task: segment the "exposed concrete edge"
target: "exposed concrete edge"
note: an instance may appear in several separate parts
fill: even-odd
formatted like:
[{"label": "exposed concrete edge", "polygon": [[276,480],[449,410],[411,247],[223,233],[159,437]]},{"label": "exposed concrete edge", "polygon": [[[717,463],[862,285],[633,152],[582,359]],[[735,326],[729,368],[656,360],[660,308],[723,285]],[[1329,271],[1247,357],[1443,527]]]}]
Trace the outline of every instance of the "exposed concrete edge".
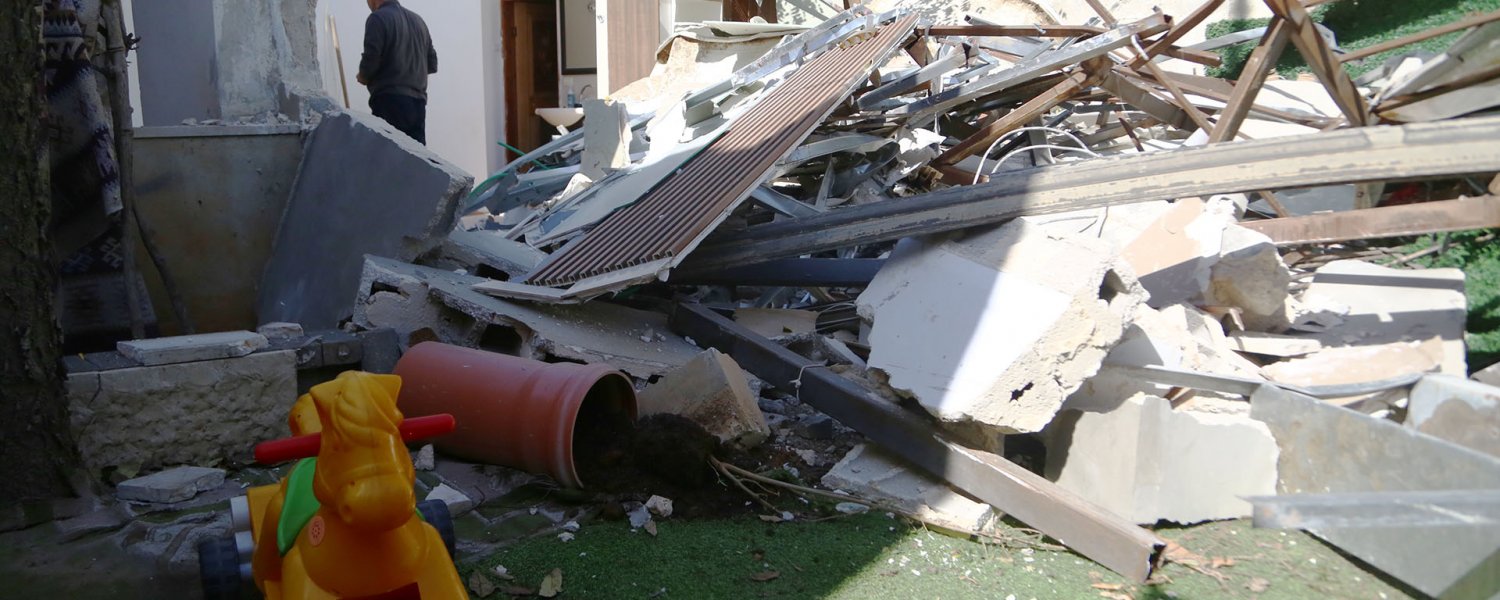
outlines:
[{"label": "exposed concrete edge", "polygon": [[164,126],[142,127],[134,128],[134,139],[218,137],[234,137],[301,134],[312,129],[299,124],[266,124],[238,125],[229,124],[225,125],[199,126]]}]

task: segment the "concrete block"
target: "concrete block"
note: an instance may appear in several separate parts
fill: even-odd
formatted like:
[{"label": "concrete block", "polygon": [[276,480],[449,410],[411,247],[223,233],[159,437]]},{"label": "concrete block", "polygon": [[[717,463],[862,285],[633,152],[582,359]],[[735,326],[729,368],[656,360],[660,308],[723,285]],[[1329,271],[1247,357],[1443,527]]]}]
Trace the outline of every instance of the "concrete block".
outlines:
[{"label": "concrete block", "polygon": [[362,332],[358,335],[361,349],[360,369],[367,372],[376,373],[392,373],[402,354],[399,335],[394,329],[386,328],[381,328],[370,331]]},{"label": "concrete block", "polygon": [[1328,347],[1374,345],[1441,338],[1443,347],[1441,373],[1458,376],[1467,376],[1464,336],[1467,313],[1464,272],[1457,269],[1438,269],[1416,270],[1394,269],[1359,261],[1335,261],[1319,269],[1302,298],[1303,303],[1311,305],[1333,304],[1348,307],[1339,324],[1313,335]]},{"label": "concrete block", "polygon": [[445,484],[441,484],[426,495],[426,500],[441,500],[448,505],[450,512],[454,518],[460,517],[474,509],[474,501],[462,492]]},{"label": "concrete block", "polygon": [[84,465],[96,473],[105,468],[123,466],[148,470],[170,465],[205,464],[244,459],[256,443],[289,435],[284,419],[297,395],[294,351],[259,352],[246,357],[70,375],[67,381],[71,426]]},{"label": "concrete block", "polygon": [[1286,307],[1291,275],[1274,243],[1266,235],[1235,225],[1231,225],[1223,231],[1223,245],[1221,255],[1212,267],[1210,288],[1204,299],[1205,305],[1242,309],[1242,318],[1247,329],[1275,333],[1285,330],[1291,323]]},{"label": "concrete block", "polygon": [[264,324],[257,328],[257,332],[269,340],[285,340],[297,338],[303,336],[305,332],[301,325],[296,323],[275,322]]},{"label": "concrete block", "polygon": [[186,466],[181,466],[149,475],[128,480],[119,484],[116,490],[119,499],[130,501],[158,503],[171,503],[189,500],[199,493],[220,487],[224,481],[226,472],[220,469]]},{"label": "concrete block", "polygon": [[872,446],[862,444],[856,446],[824,475],[821,482],[827,488],[842,491],[863,499],[889,504],[930,522],[964,532],[991,532],[999,522],[999,513],[989,506],[966,497],[935,478],[906,465],[896,458]]},{"label": "concrete block", "polygon": [[524,243],[507,239],[502,235],[496,232],[455,230],[449,233],[442,250],[444,257],[472,270],[477,275],[493,279],[519,279],[533,270],[546,258],[546,254]]},{"label": "concrete block", "polygon": [[743,447],[750,447],[760,444],[769,436],[770,431],[755,395],[751,393],[744,371],[728,356],[711,348],[639,393],[637,404],[640,416],[662,413],[676,414],[694,421],[724,442]]},{"label": "concrete block", "polygon": [[152,366],[241,357],[267,346],[269,342],[265,336],[247,331],[236,331],[117,342],[117,350],[123,355],[146,366]]},{"label": "concrete block", "polygon": [[1066,412],[1047,430],[1047,476],[1069,490],[1123,518],[1145,524],[1164,520],[1187,524],[1208,520],[1247,517],[1252,507],[1243,497],[1276,494],[1278,447],[1267,426],[1244,415],[1214,414],[1173,409],[1165,399],[1140,393],[1108,413]]},{"label": "concrete block", "polygon": [[351,315],[365,253],[410,261],[436,248],[453,227],[456,209],[473,182],[470,176],[374,116],[340,111],[325,118],[310,137],[287,209],[281,220],[273,253],[265,271],[258,303],[260,321],[295,321],[310,329],[333,329]]},{"label": "concrete block", "polygon": [[1123,248],[1123,257],[1133,268],[1141,284],[1151,294],[1148,303],[1153,309],[1201,299],[1209,290],[1212,269],[1219,260],[1226,228],[1234,221],[1233,204],[1226,201],[1208,203],[1196,197],[1177,201],[1170,209],[1145,228]]},{"label": "concrete block", "polygon": [[1423,378],[1411,389],[1405,427],[1496,457],[1500,457],[1500,388],[1483,383],[1446,375],[1432,375]]},{"label": "concrete block", "polygon": [[974,421],[1007,433],[1039,432],[1053,417],[1066,397],[1097,372],[1105,355],[1119,339],[1144,300],[1145,292],[1109,245],[1099,240],[1048,232],[1022,219],[951,241],[940,239],[903,240],[882,270],[858,300],[859,315],[872,320],[870,367],[888,375],[890,386],[916,399],[925,409],[946,422]]}]

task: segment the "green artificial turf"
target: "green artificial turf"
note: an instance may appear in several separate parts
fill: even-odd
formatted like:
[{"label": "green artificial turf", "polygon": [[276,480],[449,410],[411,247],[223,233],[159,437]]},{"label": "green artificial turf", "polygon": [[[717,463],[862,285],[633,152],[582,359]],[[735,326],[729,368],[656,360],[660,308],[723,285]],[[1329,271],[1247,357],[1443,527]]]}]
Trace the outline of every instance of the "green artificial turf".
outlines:
[{"label": "green artificial turf", "polygon": [[[546,575],[556,569],[563,571],[561,598],[687,598],[823,598],[846,599],[890,598],[1022,600],[1052,598],[1403,598],[1407,596],[1304,533],[1252,529],[1247,521],[1230,521],[1163,530],[1159,534],[1186,547],[1191,566],[1169,563],[1149,586],[1130,582],[1077,554],[979,543],[941,534],[876,513],[817,522],[768,523],[749,517],[725,520],[660,523],[657,538],[618,522],[585,523],[574,541],[564,542],[553,536],[534,538],[462,567],[466,582],[476,570],[501,587],[490,598],[506,598],[505,585],[536,590]],[[495,565],[503,566],[515,580],[503,581],[493,576]]]},{"label": "green artificial turf", "polygon": [[[1468,316],[1465,339],[1470,370],[1478,370],[1500,360],[1500,240],[1480,241],[1487,235],[1496,235],[1500,230],[1490,229],[1447,234],[1447,247],[1442,253],[1412,261],[1412,266],[1427,268],[1461,268],[1466,276],[1465,287],[1468,309]],[[1404,248],[1404,252],[1413,252],[1441,244],[1443,235],[1426,235]]]},{"label": "green artificial turf", "polygon": [[[1500,9],[1500,0],[1339,0],[1310,10],[1313,18],[1335,32],[1341,48],[1347,51],[1356,50],[1453,22],[1474,14],[1485,13]],[[1346,65],[1346,70],[1355,77],[1376,68],[1389,58],[1417,51],[1442,52],[1463,33],[1457,32],[1381,53]],[[1219,50],[1224,62],[1222,66],[1208,71],[1211,76],[1237,79],[1256,44],[1252,41]],[[1218,21],[1209,25],[1206,35],[1210,38],[1267,25],[1268,19]],[[1305,61],[1291,44],[1277,65],[1277,72],[1287,79],[1308,71]]]}]

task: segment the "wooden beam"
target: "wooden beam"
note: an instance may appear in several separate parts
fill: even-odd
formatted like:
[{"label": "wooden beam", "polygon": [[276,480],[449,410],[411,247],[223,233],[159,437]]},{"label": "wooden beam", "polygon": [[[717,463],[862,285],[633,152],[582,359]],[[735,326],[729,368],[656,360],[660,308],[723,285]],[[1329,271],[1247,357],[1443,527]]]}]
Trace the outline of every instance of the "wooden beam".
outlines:
[{"label": "wooden beam", "polygon": [[1345,63],[1358,60],[1390,50],[1419,42],[1443,35],[1467,29],[1500,20],[1500,10],[1473,16],[1450,24],[1436,27],[1410,35],[1350,52],[1340,56],[1338,60]]},{"label": "wooden beam", "polygon": [[834,418],[921,469],[952,484],[956,488],[1055,539],[1071,549],[1135,582],[1144,581],[1150,574],[1165,542],[1150,532],[1097,507],[1077,495],[997,455],[968,449],[948,440],[925,414],[917,414],[877,397],[818,361],[813,361],[791,351],[704,306],[684,304],[674,310],[670,322],[673,332],[725,353],[752,374],[784,391],[794,392],[804,402]]},{"label": "wooden beam", "polygon": [[1180,106],[1158,96],[1155,88],[1136,78],[1134,73],[1123,67],[1117,66],[1101,81],[1101,86],[1124,102],[1174,128],[1186,130],[1192,126],[1193,120]]},{"label": "wooden beam", "polygon": [[1393,237],[1500,227],[1500,198],[1493,196],[1479,197],[1329,213],[1287,218],[1242,222],[1241,226],[1263,233],[1278,245],[1291,245]]},{"label": "wooden beam", "polygon": [[1162,55],[1210,67],[1217,67],[1222,65],[1222,59],[1218,54],[1213,52],[1173,46],[1169,46],[1161,52]]},{"label": "wooden beam", "polygon": [[1154,55],[1165,54],[1172,48],[1174,43],[1205,20],[1223,4],[1224,0],[1208,0],[1185,18],[1175,23],[1171,29],[1159,39],[1146,48],[1146,56],[1139,57],[1130,63],[1131,69],[1139,69],[1143,62],[1149,61]]},{"label": "wooden beam", "polygon": [[981,152],[996,140],[1034,120],[1054,107],[1096,82],[1101,78],[1087,71],[1081,71],[1070,76],[1048,90],[975,133],[938,157],[933,162],[938,165],[953,165],[971,155]]},{"label": "wooden beam", "polygon": [[1167,88],[1179,106],[1199,128],[1206,132],[1214,131],[1214,123],[1188,99],[1180,86],[1157,65],[1152,61],[1146,60],[1143,65],[1153,76],[1156,80]]},{"label": "wooden beam", "polygon": [[988,184],[955,187],[894,201],[838,209],[822,215],[757,226],[712,238],[689,258],[688,266],[696,270],[728,267],[1001,222],[1021,216],[1071,211],[1123,204],[1248,191],[1500,172],[1500,156],[1492,141],[1500,137],[1500,116],[1385,127],[1350,129],[1299,136],[1221,144],[1202,148],[1106,158],[996,175]]},{"label": "wooden beam", "polygon": [[933,37],[950,36],[983,37],[1046,37],[1059,38],[1086,37],[1104,33],[1107,29],[1094,26],[1040,25],[1026,26],[977,25],[956,25],[952,26],[936,26],[925,30],[926,34]]},{"label": "wooden beam", "polygon": [[1317,29],[1311,17],[1302,4],[1294,0],[1264,0],[1276,15],[1290,24],[1293,30],[1291,40],[1305,59],[1316,77],[1323,83],[1351,125],[1364,126],[1369,124],[1369,110],[1365,100]]},{"label": "wooden beam", "polygon": [[1212,131],[1209,143],[1218,143],[1234,139],[1250,111],[1256,97],[1263,86],[1266,78],[1285,49],[1291,35],[1291,28],[1284,19],[1273,18],[1264,36],[1248,60],[1239,80],[1236,84],[1224,110],[1220,114],[1218,124]]},{"label": "wooden beam", "polygon": [[1118,22],[1109,10],[1098,0],[1085,0],[1109,27],[1115,27]]}]

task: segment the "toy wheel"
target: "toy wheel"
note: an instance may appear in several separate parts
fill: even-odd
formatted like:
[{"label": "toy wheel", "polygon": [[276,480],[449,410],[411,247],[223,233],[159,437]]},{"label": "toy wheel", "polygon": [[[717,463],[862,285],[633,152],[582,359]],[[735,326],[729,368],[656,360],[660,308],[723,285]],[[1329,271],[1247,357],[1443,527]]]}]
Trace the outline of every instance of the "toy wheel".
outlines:
[{"label": "toy wheel", "polygon": [[204,598],[208,600],[233,600],[240,597],[241,582],[239,553],[233,537],[207,539],[198,544],[200,575]]},{"label": "toy wheel", "polygon": [[451,513],[446,503],[441,500],[426,500],[417,504],[417,509],[427,523],[431,525],[438,531],[451,558],[456,559],[455,545],[456,541]]}]

